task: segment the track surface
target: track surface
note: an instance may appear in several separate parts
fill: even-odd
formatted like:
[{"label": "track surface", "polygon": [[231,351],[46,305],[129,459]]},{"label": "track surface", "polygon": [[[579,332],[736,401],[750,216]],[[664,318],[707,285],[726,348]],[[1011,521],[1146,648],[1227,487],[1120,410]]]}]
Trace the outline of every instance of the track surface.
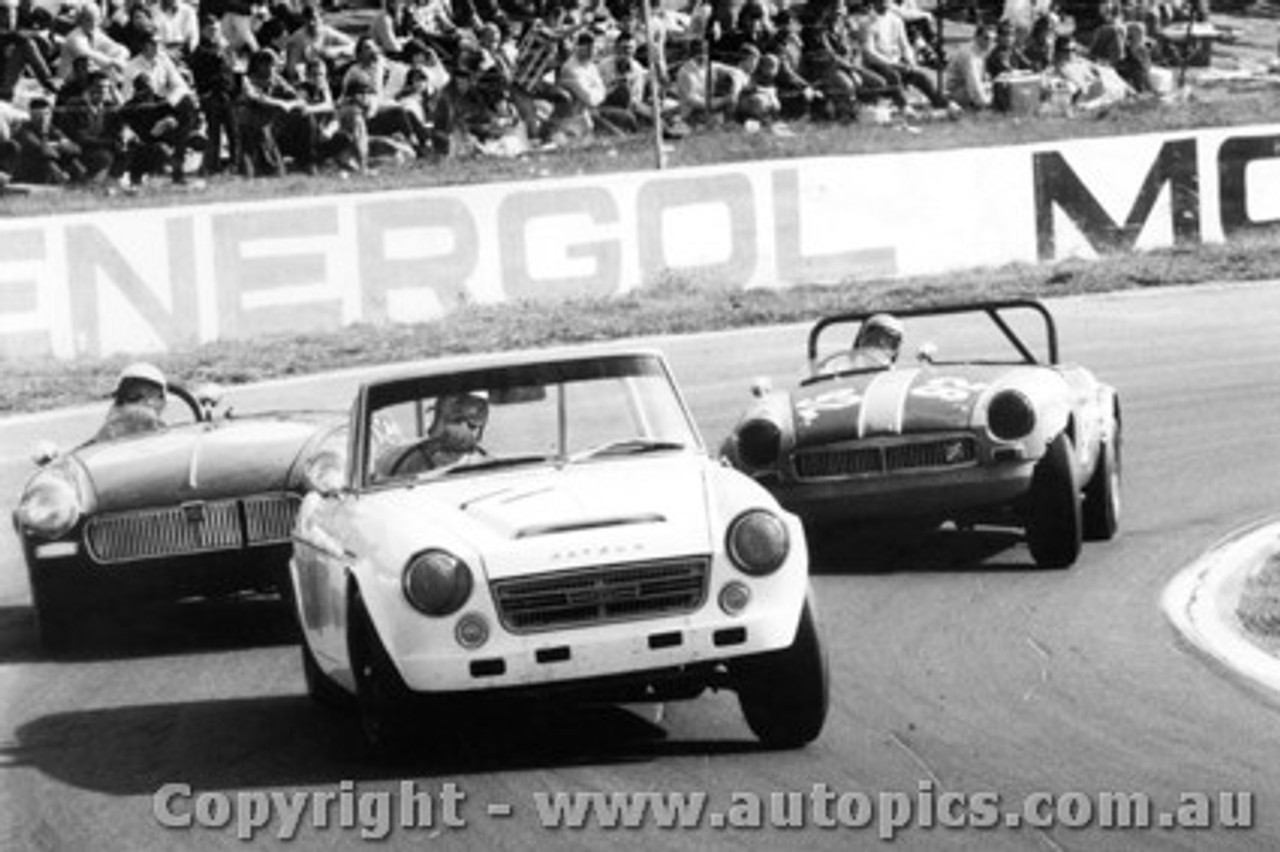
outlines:
[{"label": "track surface", "polygon": [[[1251,791],[1255,826],[1251,831],[1106,831],[1099,829],[904,830],[895,845],[904,849],[1262,849],[1280,845],[1280,731],[1275,708],[1187,651],[1161,617],[1157,602],[1165,581],[1209,546],[1243,524],[1280,511],[1280,343],[1280,288],[1259,286],[1176,290],[1055,302],[1065,358],[1082,362],[1122,390],[1125,419],[1125,518],[1121,539],[1087,547],[1079,565],[1064,573],[1035,571],[1023,545],[1008,537],[941,535],[913,542],[819,541],[815,583],[833,670],[833,709],[821,740],[803,751],[762,752],[750,737],[731,694],[668,706],[662,719],[624,708],[562,710],[472,721],[458,728],[458,748],[381,767],[365,759],[350,721],[314,709],[306,699],[288,618],[272,600],[162,606],[88,624],[84,650],[68,659],[47,659],[35,644],[24,565],[6,521],[0,544],[0,848],[18,850],[228,849],[243,846],[231,830],[166,831],[152,816],[152,793],[172,781],[223,793],[337,791],[345,780],[363,791],[394,791],[407,778],[426,792],[453,781],[465,795],[466,829],[395,830],[390,848],[465,847],[490,850],[533,848],[867,848],[876,844],[875,828],[790,831],[546,831],[536,822],[534,791],[706,791],[723,807],[733,791],[862,791],[999,792],[1015,810],[1027,793],[1141,792],[1166,809],[1185,791]],[[806,329],[794,326],[663,341],[709,443],[714,447],[746,402],[748,380],[759,373],[784,383],[799,375]],[[30,467],[25,451],[43,437],[67,446],[91,432],[102,412],[95,409],[0,423],[0,490],[9,509]],[[266,406],[346,407],[356,377],[344,375],[234,393],[243,410]],[[295,849],[349,848],[361,843],[357,830],[314,829],[307,819]],[[512,816],[490,816],[490,803],[510,804]],[[255,845],[274,848],[273,824]]]}]

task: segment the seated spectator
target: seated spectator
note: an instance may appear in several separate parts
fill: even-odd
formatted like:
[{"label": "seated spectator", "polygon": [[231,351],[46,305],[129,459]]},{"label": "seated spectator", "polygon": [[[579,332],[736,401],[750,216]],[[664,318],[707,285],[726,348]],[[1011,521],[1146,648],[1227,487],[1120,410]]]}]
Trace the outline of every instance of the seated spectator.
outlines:
[{"label": "seated spectator", "polygon": [[863,61],[867,68],[883,77],[892,86],[911,86],[923,94],[935,109],[950,107],[947,98],[937,90],[931,75],[922,69],[917,62],[913,49],[907,38],[905,28],[901,18],[888,12],[888,0],[872,0],[872,11],[863,28]]},{"label": "seated spectator", "polygon": [[[615,40],[612,55],[598,62],[606,89],[605,103],[612,108],[626,110],[637,124],[652,127],[654,120],[654,108],[651,72],[636,57],[636,39],[629,30],[623,30]],[[688,130],[678,118],[678,102],[664,95],[658,105],[662,120],[664,136],[676,138],[686,135]]]},{"label": "seated spectator", "polygon": [[[818,7],[818,11],[806,23],[801,31],[803,46],[800,73],[822,93],[822,117],[851,122],[856,116],[860,92],[868,88],[887,90],[891,88],[883,77],[866,67],[860,42],[852,37],[841,1]],[[906,102],[900,87],[895,87],[891,96],[903,106]]]},{"label": "seated spectator", "polygon": [[730,66],[710,60],[706,41],[696,40],[691,45],[692,55],[680,67],[677,73],[676,86],[682,118],[690,124],[719,123],[733,118],[737,112],[739,96],[745,83],[742,74]]},{"label": "seated spectator", "polygon": [[4,110],[0,110],[0,196],[4,193],[5,189],[12,180],[12,176],[16,168],[20,150],[18,144],[14,141],[11,120]]},{"label": "seated spectator", "polygon": [[574,52],[561,67],[558,76],[558,84],[572,96],[570,117],[582,119],[588,132],[599,129],[615,135],[637,132],[638,126],[635,119],[628,110],[616,108],[605,103],[606,87],[595,57],[595,35],[589,31],[582,31],[577,35]]},{"label": "seated spectator", "polygon": [[1111,2],[1103,2],[1099,14],[1100,22],[1094,31],[1090,42],[1089,55],[1093,61],[1114,67],[1123,59],[1126,39],[1125,30],[1126,24],[1119,5]]},{"label": "seated spectator", "polygon": [[268,16],[266,0],[229,0],[224,8],[220,22],[223,37],[229,49],[238,61],[245,61],[262,48],[257,37],[257,31]]},{"label": "seated spectator", "polygon": [[988,74],[986,61],[992,45],[993,33],[989,26],[980,23],[976,28],[972,40],[957,51],[948,62],[944,74],[944,89],[946,97],[968,110],[988,110],[993,104],[992,80]]},{"label": "seated spectator", "polygon": [[486,144],[498,140],[510,132],[516,120],[513,106],[509,111],[510,101],[495,100],[494,92],[485,93],[479,85],[481,56],[473,51],[465,50],[459,55],[458,64],[449,83],[438,98],[433,124],[433,132],[436,151],[445,156],[469,156],[481,152]]},{"label": "seated spectator", "polygon": [[168,107],[162,114],[167,129],[160,134],[164,145],[170,148],[172,180],[177,184],[186,183],[185,161],[200,120],[200,109],[195,94],[169,53],[161,48],[155,31],[149,31],[141,35],[138,52],[125,67],[126,83],[124,91],[127,106],[133,99],[133,88],[142,80],[147,81],[147,88]]},{"label": "seated spectator", "polygon": [[1122,100],[1133,91],[1111,67],[1098,65],[1081,56],[1078,48],[1069,36],[1059,36],[1055,44],[1054,64],[1046,75],[1046,81],[1052,91],[1062,91],[1072,106],[1085,110],[1093,110],[1108,106]]},{"label": "seated spectator", "polygon": [[201,25],[200,41],[190,59],[189,65],[201,111],[205,119],[206,146],[204,151],[201,172],[206,176],[220,174],[224,166],[222,155],[224,141],[232,164],[239,163],[239,136],[233,107],[238,93],[239,83],[234,66],[234,57],[223,39],[217,18],[210,15],[204,18]]},{"label": "seated spectator", "polygon": [[64,79],[70,75],[74,61],[81,56],[88,60],[90,70],[103,70],[119,77],[129,59],[128,49],[108,37],[100,27],[102,14],[95,3],[87,3],[79,8],[75,17],[76,27],[64,38],[59,55],[58,76]]},{"label": "seated spectator", "polygon": [[184,153],[189,142],[191,126],[182,124],[171,104],[154,89],[149,75],[140,72],[131,81],[129,94],[119,109],[120,119],[127,130],[126,171],[133,186],[140,185],[147,177],[162,173],[168,168],[172,169],[174,184],[186,182],[182,167],[174,152],[180,144]]},{"label": "seated spectator", "polygon": [[941,67],[947,58],[940,54],[940,44],[938,40],[938,28],[933,14],[921,8],[918,0],[893,0],[888,10],[902,19],[907,37],[920,64],[931,67]]},{"label": "seated spectator", "polygon": [[56,124],[80,149],[88,181],[93,182],[122,175],[126,166],[124,127],[120,113],[121,100],[119,92],[108,75],[101,71],[91,71],[84,91],[77,95],[60,101]]},{"label": "seated spectator", "polygon": [[84,179],[89,172],[80,161],[81,149],[52,123],[52,104],[45,98],[37,97],[28,104],[29,118],[13,131],[13,140],[17,145],[18,153],[12,177],[18,182],[51,185],[61,185]]},{"label": "seated spectator", "polygon": [[[783,118],[789,120],[811,116],[813,104],[823,97],[816,85],[801,73],[804,55],[801,21],[792,11],[784,9],[773,16],[777,32],[764,53],[766,57],[773,56],[777,61],[776,84]],[[855,112],[851,102],[849,110],[850,116]]]},{"label": "seated spectator", "polygon": [[1029,62],[1033,71],[1040,72],[1047,71],[1053,63],[1057,36],[1055,20],[1051,15],[1045,14],[1035,18],[1028,36],[1023,48],[1023,54]]},{"label": "seated spectator", "polygon": [[1032,70],[1032,63],[1017,44],[1013,24],[1008,21],[1001,21],[996,28],[995,42],[986,59],[986,75],[993,80],[1007,73]]},{"label": "seated spectator", "polygon": [[742,48],[737,67],[746,77],[739,98],[736,118],[741,122],[754,121],[773,126],[780,120],[781,106],[778,93],[777,78],[779,63],[774,56],[763,57],[755,44],[745,44]]},{"label": "seated spectator", "polygon": [[128,0],[121,13],[108,23],[104,23],[104,32],[113,40],[126,48],[131,57],[140,53],[142,40],[149,35],[154,34],[156,29],[148,0]]},{"label": "seated spectator", "polygon": [[17,29],[17,0],[0,0],[0,101],[13,102],[16,86],[25,73],[30,73],[48,93],[57,93],[58,85],[40,51],[29,37]]},{"label": "seated spectator", "polygon": [[336,105],[337,130],[328,141],[326,154],[334,159],[341,169],[361,174],[367,173],[369,168],[370,149],[367,122],[374,107],[374,92],[364,79],[356,77],[347,82]]},{"label": "seated spectator", "polygon": [[451,58],[457,55],[459,44],[459,29],[454,21],[448,0],[409,0],[402,28],[412,38],[434,49],[443,57]]},{"label": "seated spectator", "polygon": [[1152,51],[1147,39],[1145,27],[1139,22],[1128,22],[1126,26],[1126,37],[1123,56],[1115,66],[1117,72],[1138,94],[1152,91],[1151,79],[1153,66]]},{"label": "seated spectator", "polygon": [[284,77],[292,83],[300,80],[304,68],[309,60],[314,57],[324,61],[328,71],[335,72],[340,64],[344,64],[354,57],[356,40],[325,22],[316,6],[308,5],[303,8],[300,16],[302,25],[284,38]]},{"label": "seated spectator", "polygon": [[279,56],[267,48],[252,55],[241,86],[235,109],[236,120],[240,135],[240,171],[248,177],[259,175],[283,175],[285,171],[285,155],[292,155],[296,167],[305,172],[315,172],[317,133],[316,124],[300,94],[282,78],[278,70],[281,64]]},{"label": "seated spectator", "polygon": [[152,19],[156,29],[157,38],[163,48],[179,63],[187,62],[198,46],[200,39],[200,27],[195,6],[186,0],[160,0],[152,9]]},{"label": "seated spectator", "polygon": [[371,38],[363,36],[357,40],[355,48],[356,61],[345,72],[342,87],[346,91],[347,82],[356,77],[363,79],[374,92],[375,107],[368,121],[370,134],[375,135],[391,136],[399,133],[421,154],[428,152],[431,146],[431,132],[416,114],[395,101],[394,94],[387,90],[388,73],[385,61]]},{"label": "seated spectator", "polygon": [[405,51],[412,41],[412,37],[405,25],[405,0],[382,0],[370,24],[369,34],[385,57],[399,61],[408,61]]}]

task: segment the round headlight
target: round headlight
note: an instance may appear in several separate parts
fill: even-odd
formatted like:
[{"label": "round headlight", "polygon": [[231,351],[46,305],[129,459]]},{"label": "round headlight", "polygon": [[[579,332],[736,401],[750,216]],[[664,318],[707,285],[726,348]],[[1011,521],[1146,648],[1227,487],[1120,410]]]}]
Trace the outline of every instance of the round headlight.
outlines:
[{"label": "round headlight", "polygon": [[1024,394],[1015,390],[1003,390],[994,395],[988,407],[988,427],[995,437],[1002,440],[1015,440],[1029,435],[1036,425],[1036,413],[1030,401]]},{"label": "round headlight", "polygon": [[27,488],[17,509],[17,520],[22,529],[31,534],[48,539],[58,538],[74,527],[80,516],[79,498],[75,486],[63,476],[51,472],[39,475]]},{"label": "round headlight", "polygon": [[402,583],[404,594],[409,603],[422,613],[433,616],[444,616],[454,613],[466,603],[472,590],[473,582],[472,572],[466,563],[446,551],[430,550],[413,556],[403,572]]},{"label": "round headlight", "polygon": [[776,462],[781,452],[781,431],[775,423],[769,420],[756,419],[744,424],[737,432],[738,455],[747,466],[754,468],[762,468],[771,466]]},{"label": "round headlight", "polygon": [[737,517],[730,525],[727,535],[727,550],[733,564],[745,573],[755,576],[767,575],[777,570],[784,562],[789,552],[789,534],[783,521],[773,513],[762,509],[748,511]]}]

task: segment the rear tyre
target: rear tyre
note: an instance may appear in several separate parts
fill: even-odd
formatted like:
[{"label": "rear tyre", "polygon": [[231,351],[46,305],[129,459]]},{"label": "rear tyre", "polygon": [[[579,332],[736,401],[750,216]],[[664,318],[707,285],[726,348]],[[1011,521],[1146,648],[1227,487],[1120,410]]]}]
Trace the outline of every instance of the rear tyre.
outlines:
[{"label": "rear tyre", "polygon": [[740,706],[749,727],[764,745],[776,748],[798,748],[814,740],[821,732],[829,707],[829,673],[826,653],[822,645],[811,603],[806,599],[794,642],[790,647],[745,659],[735,665],[733,671]]},{"label": "rear tyre", "polygon": [[1118,423],[1113,439],[1100,445],[1100,456],[1094,472],[1084,489],[1083,518],[1083,534],[1086,541],[1104,541],[1112,539],[1118,533],[1121,514],[1121,436]]},{"label": "rear tyre", "polygon": [[1033,558],[1040,568],[1069,568],[1077,559],[1081,549],[1083,523],[1079,491],[1074,465],[1071,438],[1063,432],[1049,446],[1034,471],[1026,508],[1026,539]]}]

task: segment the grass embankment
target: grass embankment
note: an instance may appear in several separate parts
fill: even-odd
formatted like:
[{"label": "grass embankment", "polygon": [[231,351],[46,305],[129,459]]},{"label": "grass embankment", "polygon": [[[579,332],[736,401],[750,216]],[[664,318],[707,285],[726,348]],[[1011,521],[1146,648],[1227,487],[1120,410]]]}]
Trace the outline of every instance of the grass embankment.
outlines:
[{"label": "grass embankment", "polygon": [[[242,341],[221,341],[149,357],[176,379],[186,382],[208,380],[230,385],[345,367],[429,358],[441,355],[503,350],[658,334],[673,334],[810,320],[838,310],[959,302],[1002,296],[1049,297],[1225,280],[1280,279],[1280,232],[1269,232],[1228,244],[1199,246],[1038,266],[1016,265],[927,278],[852,282],[835,286],[749,291],[694,286],[675,277],[658,287],[615,297],[463,307],[439,322],[389,327],[356,326],[325,334],[286,335]],[[100,399],[112,388],[117,372],[130,357],[59,362],[48,359],[8,363],[0,377],[0,414],[48,409]]]},{"label": "grass embankment", "polygon": [[1262,648],[1276,655],[1280,655],[1280,552],[1272,554],[1264,565],[1247,579],[1236,609],[1237,617],[1251,639]]}]

